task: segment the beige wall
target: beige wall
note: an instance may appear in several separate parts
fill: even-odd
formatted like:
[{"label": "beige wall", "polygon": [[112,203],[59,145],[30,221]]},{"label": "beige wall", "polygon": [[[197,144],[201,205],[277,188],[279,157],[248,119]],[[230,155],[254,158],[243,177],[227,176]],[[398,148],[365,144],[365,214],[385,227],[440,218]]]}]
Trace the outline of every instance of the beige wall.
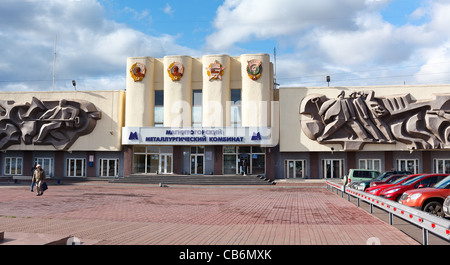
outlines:
[{"label": "beige wall", "polygon": [[[155,60],[150,57],[141,57],[137,58],[129,58],[127,61],[126,83],[127,93],[126,105],[133,106],[127,110],[125,119],[129,126],[137,126],[141,125],[146,126],[153,126],[154,120],[153,108],[148,111],[144,106],[149,102],[154,102],[154,93],[155,85],[152,81],[155,75]],[[130,72],[130,68],[135,63],[140,63],[146,66],[146,78],[139,82],[135,82],[131,77]]]},{"label": "beige wall", "polygon": [[[192,89],[203,89],[203,104],[202,127],[221,127],[230,125],[227,103],[230,99],[230,89],[242,89],[242,127],[259,126],[270,127],[272,123],[270,119],[271,105],[273,98],[273,67],[268,54],[247,54],[236,57],[231,57],[227,55],[221,54],[217,55],[206,55],[201,58],[194,58],[182,55],[168,56],[157,59],[149,57],[131,57],[127,59],[127,98],[125,127],[149,127],[154,126],[153,116],[154,104],[154,90],[164,90],[164,127],[190,127],[192,123]],[[251,80],[246,73],[247,60],[255,59],[262,60],[263,72],[259,80]],[[145,63],[148,75],[141,81],[135,82],[128,71],[135,62]],[[217,59],[225,69],[221,80],[209,80],[206,68]],[[184,67],[183,77],[178,81],[172,81],[167,72],[168,66],[175,61],[181,62]]]},{"label": "beige wall", "polygon": [[[433,98],[435,94],[439,94],[450,93],[450,85],[425,85],[421,86],[372,86],[350,87],[281,87],[279,91],[280,109],[280,152],[297,152],[320,151],[330,152],[332,147],[337,152],[344,150],[341,144],[320,144],[310,139],[302,132],[301,125],[302,120],[309,119],[308,115],[303,115],[299,113],[301,100],[307,95],[314,94],[321,94],[330,99],[336,98],[339,93],[344,90],[346,97],[354,91],[364,91],[371,90],[375,91],[375,97],[386,97],[411,93],[412,100],[429,100]],[[400,150],[409,150],[406,145],[397,141],[397,144],[365,144],[362,151],[376,151],[385,150],[389,151]]]},{"label": "beige wall", "polygon": [[[63,99],[70,100],[85,100],[94,104],[97,110],[101,112],[101,119],[97,121],[96,127],[90,134],[79,137],[77,141],[67,150],[70,151],[80,151],[84,150],[99,151],[121,151],[121,129],[124,124],[124,113],[125,95],[124,91],[59,91],[55,92],[47,91],[41,92],[28,92],[0,93],[0,100],[12,100],[18,103],[31,103],[33,96],[42,101],[51,100],[59,100]],[[7,150],[44,150],[55,151],[54,147],[50,145],[25,145],[24,143],[10,146]]]}]

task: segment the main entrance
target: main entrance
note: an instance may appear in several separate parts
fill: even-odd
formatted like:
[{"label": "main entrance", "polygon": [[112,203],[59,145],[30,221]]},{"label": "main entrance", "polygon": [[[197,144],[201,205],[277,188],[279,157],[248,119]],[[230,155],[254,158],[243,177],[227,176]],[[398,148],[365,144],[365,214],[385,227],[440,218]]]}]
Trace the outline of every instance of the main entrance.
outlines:
[{"label": "main entrance", "polygon": [[192,147],[191,148],[190,167],[190,174],[194,175],[198,175],[198,174],[202,175],[205,173],[204,160],[204,156],[205,148],[202,146],[194,146]]}]

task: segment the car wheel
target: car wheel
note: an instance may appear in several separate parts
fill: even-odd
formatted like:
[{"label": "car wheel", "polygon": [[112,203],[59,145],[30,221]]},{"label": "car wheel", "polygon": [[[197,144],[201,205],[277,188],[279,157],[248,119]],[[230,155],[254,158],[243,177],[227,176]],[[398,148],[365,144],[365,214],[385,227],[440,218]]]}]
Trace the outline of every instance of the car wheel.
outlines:
[{"label": "car wheel", "polygon": [[426,204],[423,210],[428,213],[441,217],[445,217],[444,216],[443,208],[441,203],[437,201],[433,201]]}]

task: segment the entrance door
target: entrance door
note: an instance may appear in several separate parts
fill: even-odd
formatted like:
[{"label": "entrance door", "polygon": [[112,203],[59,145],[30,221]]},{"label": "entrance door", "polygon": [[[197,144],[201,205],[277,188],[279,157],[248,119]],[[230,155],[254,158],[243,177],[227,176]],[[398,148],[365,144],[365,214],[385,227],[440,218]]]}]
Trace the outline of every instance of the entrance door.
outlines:
[{"label": "entrance door", "polygon": [[191,174],[195,175],[200,174],[204,174],[204,155],[202,154],[192,154],[191,157]]},{"label": "entrance door", "polygon": [[339,178],[343,177],[344,173],[344,169],[343,167],[344,161],[341,159],[324,159],[323,162],[323,173],[322,171],[323,178]]},{"label": "entrance door", "polygon": [[100,161],[99,176],[104,177],[117,177],[118,175],[118,159],[100,159]]},{"label": "entrance door", "polygon": [[171,174],[172,172],[172,154],[162,154],[160,155],[159,164],[159,173],[162,174]]},{"label": "entrance door", "polygon": [[285,165],[286,178],[303,178],[305,175],[305,161],[303,160],[286,160]]}]

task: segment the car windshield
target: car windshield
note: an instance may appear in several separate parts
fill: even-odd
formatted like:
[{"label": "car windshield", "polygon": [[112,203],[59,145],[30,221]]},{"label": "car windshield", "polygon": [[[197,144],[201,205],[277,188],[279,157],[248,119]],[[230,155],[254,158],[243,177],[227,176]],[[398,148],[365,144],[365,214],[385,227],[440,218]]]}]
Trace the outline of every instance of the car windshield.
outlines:
[{"label": "car windshield", "polygon": [[397,184],[401,182],[410,176],[406,176],[402,177],[391,183],[393,184]]},{"label": "car windshield", "polygon": [[390,177],[390,179],[385,182],[387,183],[391,183],[404,176],[393,175],[391,179]]},{"label": "car windshield", "polygon": [[390,176],[391,175],[393,174],[386,172],[384,172],[384,173],[374,179],[373,181],[380,181]]},{"label": "car windshield", "polygon": [[450,176],[447,177],[443,179],[439,182],[434,185],[433,188],[444,189],[450,189]]},{"label": "car windshield", "polygon": [[415,177],[401,184],[402,185],[409,185],[415,182],[420,179],[421,179],[427,175],[421,175],[416,177]]}]

